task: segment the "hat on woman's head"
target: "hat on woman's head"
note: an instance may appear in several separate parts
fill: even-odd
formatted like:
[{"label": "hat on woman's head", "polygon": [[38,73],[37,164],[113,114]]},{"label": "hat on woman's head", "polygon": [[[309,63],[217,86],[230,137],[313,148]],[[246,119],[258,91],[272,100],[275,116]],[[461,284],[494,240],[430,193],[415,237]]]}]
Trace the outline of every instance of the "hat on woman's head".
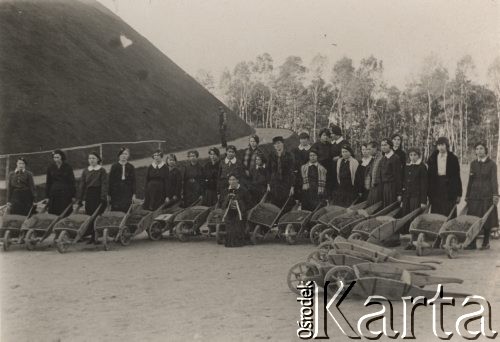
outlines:
[{"label": "hat on woman's head", "polygon": [[126,151],[130,153],[130,150],[129,149],[125,147],[121,147],[117,155],[119,157]]},{"label": "hat on woman's head", "polygon": [[330,123],[330,129],[332,134],[334,134],[338,136],[340,136],[342,135],[342,131],[340,127],[340,126],[337,125],[332,123],[331,125]]},{"label": "hat on woman's head", "polygon": [[341,149],[344,149],[350,152],[351,156],[355,155],[354,154],[352,147],[348,144],[343,144],[341,147]]},{"label": "hat on woman's head", "polygon": [[421,156],[421,150],[417,147],[410,147],[407,151],[409,156],[410,153],[415,153],[419,156]]},{"label": "hat on woman's head", "polygon": [[284,138],[281,136],[275,136],[272,140],[273,144],[277,144],[275,143],[280,142],[284,143]]},{"label": "hat on woman's head", "polygon": [[226,151],[232,150],[235,154],[237,152],[237,148],[233,145],[229,145],[226,147]]},{"label": "hat on woman's head", "polygon": [[444,137],[439,137],[437,140],[436,146],[437,145],[442,145],[442,144],[446,145],[447,148],[449,148],[449,142],[448,138],[443,136]]}]

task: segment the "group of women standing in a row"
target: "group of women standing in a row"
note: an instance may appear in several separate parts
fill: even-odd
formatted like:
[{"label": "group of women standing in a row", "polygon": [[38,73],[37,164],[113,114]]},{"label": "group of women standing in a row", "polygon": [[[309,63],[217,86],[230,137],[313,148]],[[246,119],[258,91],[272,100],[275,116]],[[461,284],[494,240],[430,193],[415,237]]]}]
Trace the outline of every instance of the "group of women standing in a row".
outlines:
[{"label": "group of women standing in a row", "polygon": [[[427,166],[421,161],[421,151],[417,148],[407,149],[408,157],[402,148],[402,136],[397,134],[390,139],[362,144],[360,160],[356,159],[349,143],[343,138],[340,127],[333,125],[320,131],[318,142],[311,144],[308,133],[300,133],[298,146],[287,151],[282,137],[273,138],[274,151],[266,155],[259,145],[259,136],[250,136],[248,148],[238,158],[235,146],[227,146],[224,155],[216,147],[209,150],[209,161],[201,165],[198,150],[189,151],[187,164],[180,170],[174,154],[163,155],[159,150],[152,154],[153,161],[146,171],[144,193],[144,210],[155,210],[166,202],[182,201],[184,207],[198,203],[207,206],[219,206],[226,209],[226,216],[237,228],[233,237],[229,231],[229,245],[240,245],[243,239],[243,226],[246,210],[253,207],[267,191],[272,202],[279,207],[292,206],[294,201],[299,201],[304,209],[313,210],[326,198],[333,204],[348,206],[357,201],[366,201],[371,204],[381,201],[385,207],[397,201],[402,202],[403,212],[408,213],[429,203],[433,213],[448,215],[460,200],[462,191],[458,158],[450,151],[448,140],[442,137],[437,140],[436,151],[429,157]],[[130,151],[123,147],[118,154],[118,161],[112,165],[108,176],[101,164],[101,158],[96,152],[88,155],[88,167],[82,171],[78,200],[85,205],[86,214],[91,214],[100,207],[101,213],[108,204],[113,210],[126,212],[136,194],[136,175],[134,166],[128,162]],[[466,197],[469,215],[482,216],[491,205],[498,203],[498,191],[496,165],[488,156],[487,146],[481,143],[474,146],[477,157],[471,164]],[[47,168],[46,183],[46,197],[49,201],[49,212],[58,215],[75,200],[77,193],[73,169],[66,161],[65,153],[57,149],[53,154],[53,163]],[[9,174],[8,199],[12,213],[27,215],[35,199],[35,187],[32,174],[26,170],[26,159],[18,158],[16,170]],[[489,247],[489,229],[498,225],[498,215],[495,209],[485,227],[484,249]]]}]

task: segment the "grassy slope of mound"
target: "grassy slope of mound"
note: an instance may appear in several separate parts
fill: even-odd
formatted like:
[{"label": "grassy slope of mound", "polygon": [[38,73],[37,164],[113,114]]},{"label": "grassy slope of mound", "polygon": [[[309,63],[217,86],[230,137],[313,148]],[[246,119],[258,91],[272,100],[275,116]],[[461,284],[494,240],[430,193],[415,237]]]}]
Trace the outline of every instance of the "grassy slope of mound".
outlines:
[{"label": "grassy slope of mound", "polygon": [[[169,149],[178,149],[215,143],[219,140],[217,110],[220,102],[148,41],[102,5],[93,1],[9,1],[0,3],[0,153],[14,153],[73,146],[109,141],[131,141],[153,139],[167,140]],[[234,114],[228,115],[229,139],[251,134],[251,129]],[[119,36],[124,35],[134,43],[123,49]]]}]

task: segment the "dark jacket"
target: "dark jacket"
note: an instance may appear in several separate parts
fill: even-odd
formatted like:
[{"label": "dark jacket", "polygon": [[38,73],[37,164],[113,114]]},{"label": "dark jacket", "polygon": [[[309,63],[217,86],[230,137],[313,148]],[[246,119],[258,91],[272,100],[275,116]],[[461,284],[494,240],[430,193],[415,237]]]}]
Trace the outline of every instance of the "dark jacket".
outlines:
[{"label": "dark jacket", "polygon": [[273,152],[269,157],[268,163],[266,164],[268,175],[268,179],[269,183],[278,183],[285,184],[288,186],[293,186],[295,183],[295,163],[293,155],[289,152],[285,150],[282,153],[281,157],[278,157],[277,153]]},{"label": "dark jacket", "polygon": [[182,175],[180,170],[176,167],[170,170],[167,165],[165,182],[166,184],[166,198],[172,199],[175,195],[179,199],[181,198],[182,188]]},{"label": "dark jacket", "polygon": [[[109,195],[113,196],[117,190],[118,192],[118,187],[122,177],[122,165],[119,163],[114,163],[111,167],[109,175]],[[125,182],[130,188],[132,194],[136,194],[136,180],[135,169],[133,165],[127,162],[125,165]]]},{"label": "dark jacket", "polygon": [[469,178],[466,195],[466,200],[473,199],[485,199],[490,200],[494,196],[498,195],[497,165],[488,157],[484,163],[477,160],[471,161]]},{"label": "dark jacket", "polygon": [[[456,198],[462,196],[462,185],[460,175],[460,167],[458,159],[451,151],[448,151],[447,157],[446,170],[446,179],[449,186],[448,199],[452,201],[456,200]],[[428,160],[428,194],[431,199],[436,195],[438,174],[437,161],[438,151],[434,151]]]},{"label": "dark jacket", "polygon": [[63,162],[59,168],[53,163],[48,167],[46,175],[46,197],[50,199],[52,191],[56,191],[62,188],[68,191],[71,197],[76,197],[76,184],[73,170],[71,166],[67,163]]},{"label": "dark jacket", "polygon": [[383,156],[381,160],[379,169],[378,171],[380,175],[380,180],[382,184],[387,183],[394,183],[397,195],[401,195],[402,191],[401,167],[401,163],[399,158],[394,152],[390,158]]},{"label": "dark jacket", "polygon": [[403,196],[407,198],[418,198],[421,204],[427,204],[427,186],[428,182],[427,169],[425,165],[421,162],[418,164],[407,164],[405,168],[405,173],[403,183]]}]

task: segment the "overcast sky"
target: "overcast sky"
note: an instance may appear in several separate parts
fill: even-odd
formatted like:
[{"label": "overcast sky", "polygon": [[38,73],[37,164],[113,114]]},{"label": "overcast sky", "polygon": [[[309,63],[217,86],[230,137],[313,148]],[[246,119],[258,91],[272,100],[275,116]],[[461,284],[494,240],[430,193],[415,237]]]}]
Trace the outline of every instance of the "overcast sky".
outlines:
[{"label": "overcast sky", "polygon": [[476,79],[486,83],[487,68],[496,55],[500,55],[500,0],[269,0],[99,0],[155,45],[192,76],[201,68],[210,71],[218,78],[225,67],[232,69],[237,62],[244,60],[252,60],[258,55],[265,52],[271,53],[277,67],[288,55],[299,55],[307,65],[318,52],[324,54],[334,61],[344,56],[352,57],[356,63],[362,58],[371,54],[384,61],[386,82],[403,86],[410,75],[417,73],[424,57],[432,53],[438,56],[452,73],[458,59],[466,54],[471,54],[476,65]]}]

